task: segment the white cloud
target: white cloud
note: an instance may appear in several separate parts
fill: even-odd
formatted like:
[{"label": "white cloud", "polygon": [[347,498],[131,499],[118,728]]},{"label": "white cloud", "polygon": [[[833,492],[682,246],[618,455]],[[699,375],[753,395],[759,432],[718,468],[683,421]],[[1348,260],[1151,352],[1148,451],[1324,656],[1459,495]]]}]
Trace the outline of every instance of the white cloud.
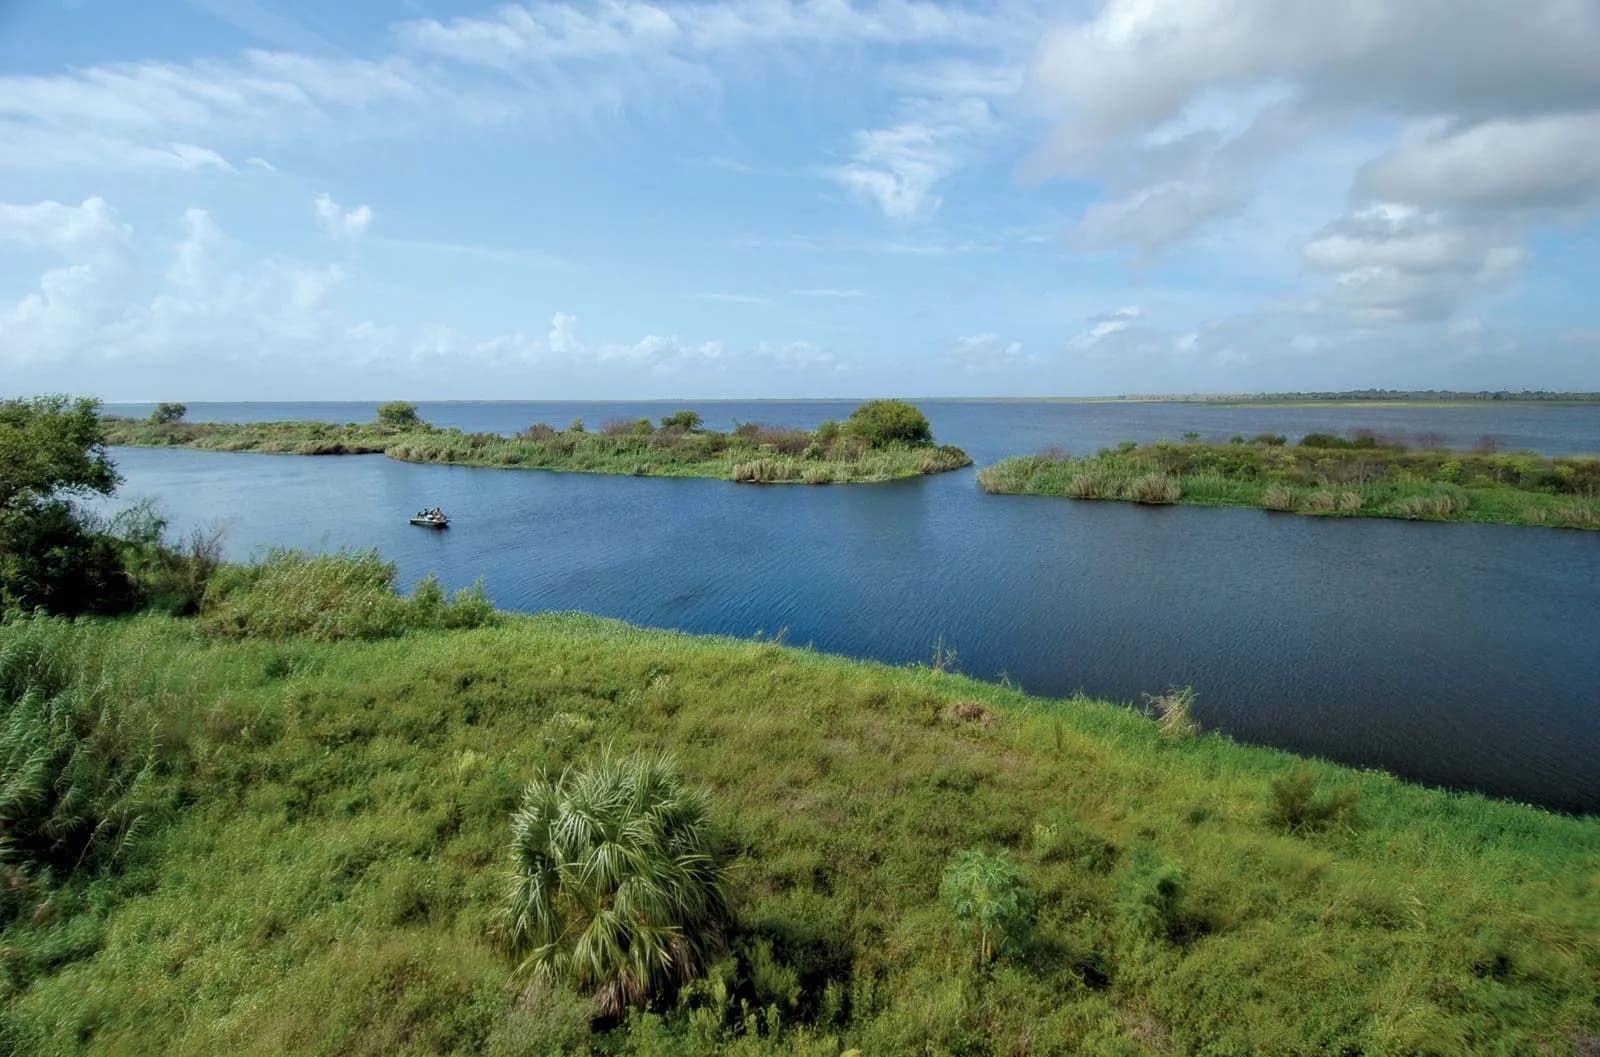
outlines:
[{"label": "white cloud", "polygon": [[[605,377],[623,383],[645,375],[696,379],[708,389],[729,372],[844,371],[835,352],[807,341],[757,342],[738,350],[716,340],[695,341],[655,333],[633,341],[597,341],[586,337],[572,313],[555,312],[543,334],[518,329],[475,339],[444,325],[405,327],[369,320],[351,322],[340,309],[338,298],[350,278],[340,265],[249,258],[204,209],[191,208],[182,213],[178,237],[162,267],[131,268],[132,263],[74,263],[44,271],[36,290],[0,310],[0,372],[50,365],[55,374],[90,371],[103,380],[117,366],[136,379],[163,368],[192,381],[206,377],[236,393],[250,379],[362,378],[374,368],[477,373],[538,368],[560,371],[575,379]],[[0,205],[0,237],[65,255],[96,257],[101,246],[119,244],[128,234],[105,203],[94,199],[77,208],[48,202],[30,206]]]},{"label": "white cloud", "polygon": [[77,259],[97,259],[119,254],[127,248],[131,233],[127,225],[121,222],[106,201],[99,197],[90,197],[77,207],[49,200],[27,205],[0,204],[0,241],[9,241],[30,249],[45,250],[61,256]]},{"label": "white cloud", "polygon": [[896,45],[940,41],[969,41],[985,33],[1013,35],[1022,30],[1026,19],[996,20],[964,9],[918,0],[882,0],[857,4],[851,0],[800,0],[791,4],[766,0],[725,0],[713,3],[652,4],[632,1],[586,5],[566,3],[508,4],[485,16],[469,16],[446,21],[423,19],[401,24],[397,33],[408,47],[463,62],[491,67],[530,66],[567,60],[666,53],[698,55],[752,45],[859,42]]},{"label": "white cloud", "polygon": [[969,373],[976,373],[1009,367],[1030,360],[1024,354],[1023,344],[1019,341],[1006,339],[991,331],[958,337],[950,344],[949,359]]},{"label": "white cloud", "polygon": [[1090,328],[1075,335],[1068,342],[1069,347],[1076,349],[1087,349],[1099,344],[1111,336],[1131,329],[1142,324],[1146,313],[1138,306],[1130,305],[1117,308],[1110,312],[1089,318]]},{"label": "white cloud", "polygon": [[1362,317],[1375,321],[1407,321],[1448,317],[1468,298],[1500,287],[1516,276],[1526,255],[1514,237],[1501,228],[1453,219],[1438,213],[1426,213],[1409,206],[1388,204],[1359,210],[1327,226],[1303,246],[1302,254],[1308,268],[1334,276],[1334,298]]},{"label": "white cloud", "polygon": [[1383,199],[1433,205],[1505,209],[1573,206],[1600,197],[1600,114],[1600,110],[1491,121],[1459,129],[1429,122],[1363,171],[1358,184],[1365,193]]},{"label": "white cloud", "polygon": [[935,211],[941,203],[934,189],[962,160],[972,138],[992,123],[989,105],[982,99],[968,98],[951,101],[919,100],[910,105],[917,116],[889,127],[856,131],[850,163],[831,169],[828,175],[838,183],[874,201],[888,217],[902,221]]},{"label": "white cloud", "polygon": [[[1489,292],[1516,275],[1529,229],[1551,210],[1591,205],[1600,199],[1600,82],[1600,6],[1589,0],[1410,0],[1347,0],[1109,0],[1088,16],[1064,21],[1044,38],[1029,71],[1030,97],[1056,126],[1024,169],[1034,177],[1066,176],[1095,181],[1105,194],[1086,209],[1074,235],[1089,246],[1131,246],[1148,256],[1238,215],[1231,238],[1250,242],[1265,225],[1283,245],[1279,222],[1255,209],[1263,177],[1285,173],[1282,161],[1327,158],[1349,173],[1342,188],[1317,179],[1318,200],[1273,198],[1274,207],[1301,217],[1321,201],[1324,217],[1349,212],[1304,243],[1304,263],[1334,278],[1337,298],[1374,319],[1406,320],[1450,313],[1461,301]],[[1379,231],[1362,211],[1383,203],[1405,203],[1429,218],[1393,231]],[[1345,147],[1329,152],[1340,141],[1365,144],[1360,155]]]},{"label": "white cloud", "polygon": [[373,211],[365,203],[345,210],[325,192],[315,197],[313,204],[317,216],[327,234],[334,239],[357,239],[363,236],[373,221]]},{"label": "white cloud", "polygon": [[1600,98],[1600,8],[1588,0],[1408,0],[1349,0],[1335,5],[1315,0],[1109,0],[1091,20],[1064,24],[1046,37],[1031,71],[1040,95],[1068,110],[1065,140],[1086,144],[1150,127],[1177,116],[1191,98],[1210,88],[1288,82],[1302,98],[1319,105],[1351,105],[1410,113],[1561,109]]}]

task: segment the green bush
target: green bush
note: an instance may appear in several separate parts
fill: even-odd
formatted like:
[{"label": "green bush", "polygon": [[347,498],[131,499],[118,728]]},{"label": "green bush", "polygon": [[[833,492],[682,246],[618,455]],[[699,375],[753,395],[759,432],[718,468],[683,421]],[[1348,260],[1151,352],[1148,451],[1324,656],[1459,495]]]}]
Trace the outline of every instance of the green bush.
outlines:
[{"label": "green bush", "polygon": [[861,404],[851,413],[843,427],[845,433],[858,438],[874,449],[895,444],[912,445],[932,444],[933,437],[931,427],[925,415],[913,405],[901,400],[874,400]]},{"label": "green bush", "polygon": [[711,823],[708,795],[686,785],[666,756],[617,759],[606,754],[593,764],[552,777],[543,772],[528,785],[512,821],[510,880],[499,923],[501,936],[518,960],[517,974],[537,987],[571,987],[593,995],[597,1009],[613,1019],[702,975],[724,943],[730,919],[727,901],[725,853]]},{"label": "green bush", "polygon": [[377,412],[377,420],[380,424],[400,429],[411,429],[423,424],[414,404],[403,401],[392,401],[382,405]]},{"label": "green bush", "polygon": [[1354,787],[1333,791],[1323,798],[1316,795],[1317,777],[1309,768],[1298,768],[1286,776],[1271,781],[1272,802],[1268,814],[1268,822],[1275,827],[1296,834],[1316,832],[1338,825],[1348,828],[1354,827],[1358,792]]},{"label": "green bush", "polygon": [[153,411],[149,420],[152,425],[166,425],[180,421],[184,418],[187,411],[186,405],[182,403],[160,403]]},{"label": "green bush", "polygon": [[1182,930],[1180,904],[1185,888],[1184,873],[1178,866],[1165,858],[1153,846],[1145,845],[1136,850],[1118,889],[1117,910],[1124,926],[1133,936],[1154,939],[1174,939]]},{"label": "green bush", "polygon": [[704,421],[701,415],[691,410],[681,410],[671,415],[665,416],[661,419],[661,429],[685,432],[695,432],[701,429]]},{"label": "green bush", "polygon": [[1018,953],[1025,947],[1033,925],[1035,899],[1020,872],[1007,853],[988,854],[980,850],[969,850],[956,856],[944,875],[942,890],[957,920],[968,924],[973,931],[979,964],[987,964],[998,956]]}]

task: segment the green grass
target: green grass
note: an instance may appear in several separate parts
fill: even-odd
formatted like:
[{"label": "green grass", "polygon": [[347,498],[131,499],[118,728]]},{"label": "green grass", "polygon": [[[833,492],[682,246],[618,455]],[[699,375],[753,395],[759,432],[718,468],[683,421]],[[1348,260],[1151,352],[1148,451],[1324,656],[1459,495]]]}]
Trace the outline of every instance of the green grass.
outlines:
[{"label": "green grass", "polygon": [[873,447],[843,436],[824,441],[806,431],[750,428],[732,433],[649,428],[588,432],[537,428],[514,437],[431,427],[397,428],[374,423],[342,425],[310,422],[188,423],[154,424],[143,419],[105,418],[106,442],[113,445],[174,446],[219,451],[312,455],[381,453],[401,461],[641,476],[704,477],[755,483],[855,483],[876,482],[948,471],[972,464],[963,450],[950,446],[895,444]]},{"label": "green grass", "polygon": [[1374,442],[1327,447],[1257,443],[1206,444],[1161,442],[1137,447],[1130,443],[1083,458],[1049,455],[1011,457],[978,473],[980,487],[989,492],[1216,506],[1240,506],[1313,515],[1529,525],[1600,530],[1600,458],[1407,450]]},{"label": "green grass", "polygon": [[[775,1053],[860,1054],[1515,1055],[1590,1053],[1600,1029],[1600,821],[1426,788],[1210,736],[1164,737],[1156,721],[1093,700],[1048,701],[927,668],[893,669],[774,645],[651,631],[579,615],[505,616],[471,631],[398,625],[380,640],[222,636],[200,621],[151,616],[53,626],[66,679],[147,718],[158,747],[148,804],[166,804],[113,863],[47,888],[8,878],[26,904],[0,933],[0,1052],[23,1054]],[[575,995],[526,993],[511,984],[512,957],[491,940],[518,793],[541,770],[594,759],[604,750],[673,753],[686,780],[705,787],[732,850],[733,953],[678,1003],[594,1034]],[[1009,854],[1033,896],[1038,919],[1025,946],[984,966],[973,954],[973,934],[940,897],[941,880],[958,853]],[[0,624],[0,644],[39,630]]]}]

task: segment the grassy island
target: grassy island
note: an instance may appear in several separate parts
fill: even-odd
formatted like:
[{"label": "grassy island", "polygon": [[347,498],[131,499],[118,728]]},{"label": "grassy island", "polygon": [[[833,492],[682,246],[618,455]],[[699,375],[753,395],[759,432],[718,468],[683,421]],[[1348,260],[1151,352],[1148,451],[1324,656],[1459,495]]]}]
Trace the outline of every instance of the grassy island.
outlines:
[{"label": "grassy island", "polygon": [[[942,671],[852,662],[773,644],[648,631],[581,615],[497,615],[469,592],[452,603],[427,584],[410,600],[391,594],[393,570],[375,559],[278,556],[261,567],[217,571],[196,617],[8,618],[0,627],[1,759],[0,1052],[20,1054],[978,1054],[1569,1055],[1593,1053],[1600,1025],[1600,821],[1426,788],[1198,733],[1182,693],[1161,699],[1162,720],[1090,700],[1047,701]],[[712,902],[639,904],[638,915],[678,911],[693,923],[655,936],[690,972],[641,992],[594,982],[631,964],[602,937],[590,963],[555,957],[530,976],[509,910],[541,896],[522,879],[548,862],[543,811],[601,826],[642,797],[672,804],[591,849],[593,867],[630,872],[643,835],[693,827],[693,867]],[[591,912],[558,891],[551,911],[572,922]],[[542,884],[595,885],[594,876],[554,872]],[[616,922],[639,944],[642,918]]]},{"label": "grassy island", "polygon": [[655,422],[649,419],[611,421],[593,433],[578,419],[564,430],[540,422],[514,436],[436,428],[420,420],[409,404],[387,404],[373,423],[343,425],[312,422],[192,423],[158,412],[149,419],[105,418],[106,442],[113,445],[176,446],[222,451],[317,455],[381,453],[401,461],[644,476],[705,477],[743,482],[820,484],[874,482],[948,471],[971,465],[971,459],[958,447],[936,445],[926,418],[916,407],[894,399],[861,404],[844,422],[826,422],[814,430],[775,428],[746,422],[727,432],[706,429],[699,414],[684,410]]},{"label": "grassy island", "polygon": [[1143,503],[1257,507],[1275,511],[1332,516],[1358,516],[1600,529],[1600,457],[1548,457],[1525,452],[1500,453],[1487,444],[1472,452],[1445,451],[1427,437],[1419,448],[1363,430],[1344,437],[1313,432],[1291,447],[1281,435],[1262,434],[1251,440],[1236,436],[1231,443],[1165,442],[1138,446],[1132,441],[1081,459],[1057,452],[1007,459],[980,472],[979,483],[987,492],[1124,500]]}]

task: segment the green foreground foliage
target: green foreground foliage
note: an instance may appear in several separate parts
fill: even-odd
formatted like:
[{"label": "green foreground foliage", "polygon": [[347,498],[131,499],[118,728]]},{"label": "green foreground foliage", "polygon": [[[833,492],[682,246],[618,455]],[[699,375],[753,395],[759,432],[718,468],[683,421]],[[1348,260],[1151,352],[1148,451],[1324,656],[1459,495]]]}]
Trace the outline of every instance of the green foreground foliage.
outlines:
[{"label": "green foreground foliage", "polygon": [[[764,643],[690,637],[576,615],[488,616],[479,627],[451,628],[437,601],[410,602],[435,616],[372,623],[365,615],[382,563],[279,558],[276,569],[215,577],[198,620],[155,615],[71,622],[34,617],[0,624],[0,706],[8,734],[76,764],[29,769],[2,747],[3,786],[32,789],[0,804],[5,898],[0,905],[0,1054],[973,1054],[1570,1055],[1590,1052],[1600,1031],[1600,821],[1444,792],[1161,725],[1131,711],[1086,700],[1046,701],[930,668],[892,669]],[[695,971],[654,982],[645,1005],[614,1021],[594,999],[637,952],[693,943]],[[648,915],[614,913],[633,878],[655,886]],[[285,619],[314,597],[333,613],[318,625]],[[663,861],[715,862],[696,878]],[[606,937],[579,966],[583,934]],[[672,753],[671,773],[647,762]]]},{"label": "green foreground foliage", "polygon": [[900,400],[878,400],[860,405],[845,422],[827,422],[812,431],[739,424],[730,433],[703,429],[700,414],[682,410],[655,423],[648,419],[611,421],[599,432],[591,432],[577,419],[564,431],[540,422],[514,437],[433,427],[419,419],[414,406],[397,402],[383,406],[375,423],[342,425],[310,422],[226,423],[157,422],[116,418],[106,419],[107,442],[115,445],[178,446],[210,450],[319,455],[381,453],[402,461],[645,476],[708,477],[751,483],[796,483],[815,484],[873,482],[953,470],[972,464],[961,448],[936,445],[923,412]]},{"label": "green foreground foliage", "polygon": [[1248,442],[1241,436],[1226,444],[1160,442],[1141,446],[1131,441],[1083,459],[1052,453],[1006,459],[979,472],[979,484],[987,492],[1125,500],[1142,503],[1257,507],[1276,511],[1329,516],[1359,516],[1600,529],[1600,457],[1547,457],[1525,452],[1414,450],[1359,430],[1353,439],[1312,433],[1290,447],[1281,436],[1264,434]]}]

